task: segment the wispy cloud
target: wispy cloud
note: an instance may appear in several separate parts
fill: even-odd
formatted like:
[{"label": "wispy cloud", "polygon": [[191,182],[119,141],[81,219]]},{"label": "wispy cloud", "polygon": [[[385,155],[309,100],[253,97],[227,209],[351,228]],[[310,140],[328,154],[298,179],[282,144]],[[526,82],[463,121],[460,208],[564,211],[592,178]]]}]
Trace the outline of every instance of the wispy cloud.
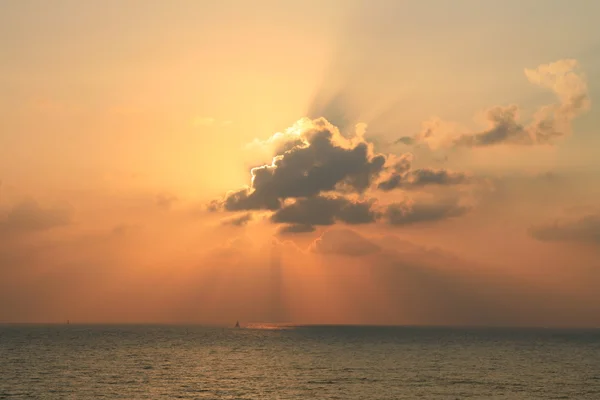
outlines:
[{"label": "wispy cloud", "polygon": [[456,124],[438,119],[433,119],[424,123],[422,131],[413,136],[407,136],[397,139],[395,143],[411,144],[424,143],[433,148],[444,146],[486,147],[500,145],[542,145],[553,144],[558,139],[571,134],[572,129],[571,125],[573,120],[590,109],[591,103],[585,78],[577,61],[573,59],[563,59],[531,69],[525,69],[524,73],[529,82],[543,88],[551,90],[557,97],[558,103],[541,106],[533,115],[532,119],[527,123],[521,122],[520,116],[521,110],[519,106],[514,104],[506,105],[497,105],[489,108],[486,114],[486,120],[490,127],[478,132],[460,132]]},{"label": "wispy cloud", "polygon": [[245,213],[240,215],[225,219],[221,221],[221,225],[242,226],[246,225],[253,219],[253,215],[250,213]]}]

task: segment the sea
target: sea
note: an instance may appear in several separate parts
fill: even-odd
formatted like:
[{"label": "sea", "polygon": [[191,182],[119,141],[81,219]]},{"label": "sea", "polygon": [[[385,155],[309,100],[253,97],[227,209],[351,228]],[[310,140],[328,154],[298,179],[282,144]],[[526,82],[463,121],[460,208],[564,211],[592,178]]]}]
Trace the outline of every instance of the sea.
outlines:
[{"label": "sea", "polygon": [[0,326],[0,399],[404,399],[600,399],[600,330],[570,330],[548,329],[339,326],[287,326],[259,324],[237,328],[189,326],[114,325],[4,325]]}]

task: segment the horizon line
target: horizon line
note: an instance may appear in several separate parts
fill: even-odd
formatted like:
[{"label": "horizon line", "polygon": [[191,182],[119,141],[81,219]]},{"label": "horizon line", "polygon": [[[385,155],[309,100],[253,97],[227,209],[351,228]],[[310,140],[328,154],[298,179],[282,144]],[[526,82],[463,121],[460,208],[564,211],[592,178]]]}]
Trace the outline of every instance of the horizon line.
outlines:
[{"label": "horizon line", "polygon": [[[377,324],[327,323],[290,323],[260,322],[246,322],[240,324],[242,328],[259,330],[269,328],[364,328],[421,328],[470,329],[543,329],[566,330],[600,330],[600,326],[582,325],[498,325],[476,324]],[[234,324],[216,323],[188,322],[68,322],[0,322],[0,326],[111,326],[121,326],[125,327],[130,326],[181,327],[228,328],[234,329]]]}]

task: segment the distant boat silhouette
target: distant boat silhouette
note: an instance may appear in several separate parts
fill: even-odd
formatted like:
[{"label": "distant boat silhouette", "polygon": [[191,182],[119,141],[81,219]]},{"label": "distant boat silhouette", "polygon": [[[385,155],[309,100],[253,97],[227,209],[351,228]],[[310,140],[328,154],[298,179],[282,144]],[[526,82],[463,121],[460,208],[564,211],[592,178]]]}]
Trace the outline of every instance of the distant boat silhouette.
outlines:
[{"label": "distant boat silhouette", "polygon": [[240,326],[239,321],[236,321],[235,328],[240,328]]}]

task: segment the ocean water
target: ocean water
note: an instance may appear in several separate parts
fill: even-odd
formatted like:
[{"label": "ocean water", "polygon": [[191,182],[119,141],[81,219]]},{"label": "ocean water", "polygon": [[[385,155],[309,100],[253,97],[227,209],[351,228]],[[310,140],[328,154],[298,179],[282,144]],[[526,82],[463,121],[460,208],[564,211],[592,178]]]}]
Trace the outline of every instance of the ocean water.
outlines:
[{"label": "ocean water", "polygon": [[7,399],[389,399],[600,399],[600,331],[533,329],[482,329],[389,327],[292,327],[256,326],[252,328],[210,328],[194,326],[26,326],[0,326],[0,398]]}]

